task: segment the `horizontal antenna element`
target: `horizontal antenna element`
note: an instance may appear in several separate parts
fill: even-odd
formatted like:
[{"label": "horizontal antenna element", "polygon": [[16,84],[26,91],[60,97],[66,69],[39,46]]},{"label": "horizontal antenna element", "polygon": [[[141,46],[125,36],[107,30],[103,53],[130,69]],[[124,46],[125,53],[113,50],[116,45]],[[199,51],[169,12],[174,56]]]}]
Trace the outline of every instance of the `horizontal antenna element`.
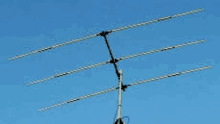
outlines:
[{"label": "horizontal antenna element", "polygon": [[[36,50],[29,52],[25,54],[18,55],[13,57],[8,58],[9,62],[11,60],[13,60],[24,57],[34,54],[39,53],[50,50],[56,48],[66,45],[82,41],[88,39],[93,38],[100,35],[100,33],[97,33],[90,35],[80,38],[69,41],[62,43],[51,46]],[[189,12],[180,13],[175,15],[163,17],[162,18],[154,19],[150,21],[148,21],[141,23],[130,25],[118,28],[113,29],[111,30],[106,31],[109,32],[109,33],[123,30],[131,28],[139,27],[140,26],[147,25],[152,23],[156,23],[162,21],[168,20],[173,18],[180,17],[182,16],[191,14],[203,11],[203,9],[195,9],[197,10],[187,11]]]},{"label": "horizontal antenna element", "polygon": [[113,29],[108,31],[114,32],[123,30],[131,28],[139,27],[140,26],[147,25],[153,23],[157,23],[158,22],[167,20],[178,17],[191,14],[203,11],[203,9],[195,9],[197,10],[187,11],[189,12],[180,13],[175,15],[163,17],[156,19],[154,19],[150,21],[148,21],[141,23],[130,25],[119,28]]},{"label": "horizontal antenna element", "polygon": [[49,106],[49,107],[39,109],[39,111],[44,111],[48,109],[55,108],[53,107],[58,107],[65,104],[75,102],[75,101],[84,99],[94,96],[102,94],[113,91],[119,88],[115,87],[112,87],[114,88],[108,88],[108,89],[97,92],[83,96],[76,98],[71,99],[64,102],[63,102]]},{"label": "horizontal antenna element", "polygon": [[93,68],[106,64],[111,62],[109,61],[104,61],[106,62],[102,62],[87,66],[79,68],[75,70],[70,71],[62,73],[47,77],[48,78],[44,78],[40,80],[33,81],[29,83],[27,83],[27,85],[31,85],[46,81],[52,79],[63,76],[74,73],[84,70],[91,69],[89,68]]},{"label": "horizontal antenna element", "polygon": [[[206,66],[202,67],[189,70],[177,72],[175,73],[173,73],[166,75],[158,77],[152,78],[145,80],[134,82],[127,85],[125,86],[131,86],[145,83],[154,81],[163,79],[171,77],[178,76],[185,74],[192,73],[190,72],[200,71],[202,70],[211,68],[211,66]],[[43,108],[39,109],[39,111],[43,111],[53,108],[58,107],[62,105],[66,105],[65,104],[74,102],[80,100],[88,98],[94,96],[101,94],[108,93],[106,92],[116,91],[114,90],[118,89],[118,87],[114,87],[112,88],[108,88],[108,89],[97,92],[83,96],[76,98],[71,99],[63,102],[59,103]]]},{"label": "horizontal antenna element", "polygon": [[124,56],[119,58],[116,58],[116,60],[119,60],[117,61],[128,59],[137,57],[149,54],[154,53],[165,51],[178,48],[186,46],[193,45],[200,43],[203,43],[207,41],[203,39],[201,40],[200,40],[192,42],[188,42],[183,44],[178,44],[180,45],[166,47],[159,49],[149,51],[135,54],[131,55]]},{"label": "horizontal antenna element", "polygon": [[[160,49],[153,50],[140,53],[129,55],[117,58],[116,59],[117,61],[133,58],[154,53],[165,51],[178,48],[186,46],[193,45],[200,43],[206,42],[207,41],[203,39],[201,40],[190,42],[186,42],[188,43],[181,44],[174,46],[165,47]],[[93,68],[107,64],[110,64],[111,62],[111,60],[107,60],[109,61],[106,61],[98,63],[83,67],[79,68],[75,70],[70,71],[58,74],[50,76],[46,78],[42,78],[44,79],[34,81],[27,83],[27,85],[31,85],[46,81],[52,79],[63,76],[81,71]]]},{"label": "horizontal antenna element", "polygon": [[193,72],[197,71],[201,71],[202,70],[211,68],[211,66],[204,66],[204,67],[193,69],[180,72],[178,72],[166,75],[154,78],[152,78],[145,80],[134,82],[127,85],[127,86],[131,86],[140,84],[149,82],[158,80],[167,78],[181,75]]},{"label": "horizontal antenna element", "polygon": [[32,51],[28,53],[19,55],[14,57],[12,57],[8,59],[9,61],[12,60],[28,56],[34,54],[39,53],[50,50],[56,48],[66,45],[71,44],[73,43],[82,41],[88,39],[96,37],[98,33],[96,34],[90,35],[80,38],[69,41],[62,43],[51,46],[36,50]]}]

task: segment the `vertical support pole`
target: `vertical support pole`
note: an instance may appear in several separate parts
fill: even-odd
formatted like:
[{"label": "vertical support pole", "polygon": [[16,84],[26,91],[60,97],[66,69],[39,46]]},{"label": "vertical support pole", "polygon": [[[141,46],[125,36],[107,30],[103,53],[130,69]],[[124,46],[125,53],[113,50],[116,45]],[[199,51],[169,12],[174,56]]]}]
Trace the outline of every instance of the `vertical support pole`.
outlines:
[{"label": "vertical support pole", "polygon": [[121,93],[122,89],[121,90],[122,86],[122,70],[119,70],[120,78],[118,82],[119,89],[118,90],[118,108],[117,119],[121,118],[121,101],[122,97]]},{"label": "vertical support pole", "polygon": [[122,91],[122,79],[123,75],[122,70],[119,70],[120,77],[118,81],[118,88],[119,86],[118,93],[118,104],[117,109],[118,107],[116,122],[115,124],[123,124],[123,123],[121,119],[121,107],[122,93],[121,95]]}]

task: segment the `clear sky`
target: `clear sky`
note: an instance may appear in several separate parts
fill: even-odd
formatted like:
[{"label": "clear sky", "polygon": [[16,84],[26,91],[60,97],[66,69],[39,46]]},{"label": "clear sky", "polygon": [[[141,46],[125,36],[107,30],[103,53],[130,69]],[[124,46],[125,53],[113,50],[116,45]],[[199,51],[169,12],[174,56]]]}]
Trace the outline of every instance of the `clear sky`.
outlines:
[{"label": "clear sky", "polygon": [[102,37],[98,37],[30,56],[12,61],[6,61],[9,57],[66,41],[102,31],[128,25],[150,20],[152,19],[188,11],[199,8],[204,8],[203,12],[131,29],[113,33],[108,36],[109,43],[112,49],[114,56],[118,57],[168,46],[175,45],[200,39],[207,39],[206,43],[181,48],[122,61],[118,63],[118,67],[123,70],[123,82],[126,84],[136,81],[151,78],[178,71],[209,65],[214,65],[212,69],[207,70],[130,87],[122,95],[122,116],[130,116],[130,124],[146,123],[145,124],[220,124],[220,89],[220,74],[219,42],[220,38],[219,32],[220,26],[220,2],[216,0],[214,1],[202,0],[198,1],[184,0],[184,2],[177,2],[173,0],[159,0],[155,1],[135,0],[62,0],[0,0],[0,54],[0,124],[64,124],[68,123],[81,124],[111,124],[115,115],[117,104],[117,91],[112,92],[66,105],[43,112],[38,111],[39,108],[44,107],[73,98],[102,90],[110,87],[117,86],[117,79],[112,65],[106,65],[55,79],[43,83],[30,86],[25,86],[24,84],[34,80],[43,78],[51,75],[85,66],[110,59],[109,53]]}]

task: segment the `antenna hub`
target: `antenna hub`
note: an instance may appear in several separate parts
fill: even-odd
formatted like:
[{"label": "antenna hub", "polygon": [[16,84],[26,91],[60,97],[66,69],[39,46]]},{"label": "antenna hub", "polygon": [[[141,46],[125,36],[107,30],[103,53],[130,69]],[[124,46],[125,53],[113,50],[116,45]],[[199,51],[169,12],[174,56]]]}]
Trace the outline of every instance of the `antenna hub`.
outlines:
[{"label": "antenna hub", "polygon": [[114,60],[110,60],[110,63],[114,64],[112,63],[116,63],[120,60],[116,59],[112,59]]},{"label": "antenna hub", "polygon": [[129,85],[125,85],[123,83],[121,88],[124,92],[125,90],[128,86]]},{"label": "antenna hub", "polygon": [[112,32],[113,31],[103,31],[99,33],[98,36],[105,36]]}]

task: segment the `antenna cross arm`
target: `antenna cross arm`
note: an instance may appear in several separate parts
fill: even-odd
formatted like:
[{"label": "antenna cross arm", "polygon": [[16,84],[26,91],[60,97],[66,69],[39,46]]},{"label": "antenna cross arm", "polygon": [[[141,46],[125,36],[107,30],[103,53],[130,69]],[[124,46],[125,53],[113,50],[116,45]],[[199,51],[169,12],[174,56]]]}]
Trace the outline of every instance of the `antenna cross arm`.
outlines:
[{"label": "antenna cross arm", "polygon": [[[161,52],[169,50],[178,48],[186,46],[198,44],[199,43],[203,43],[207,41],[203,39],[201,40],[194,41],[192,42],[188,42],[174,46],[162,47],[164,48],[148,51],[144,52],[130,55],[124,56],[114,59],[115,63],[119,61],[128,59],[137,57],[150,54],[153,53]],[[54,75],[38,80],[27,83],[27,85],[31,85],[47,81],[48,80],[63,76],[81,71],[93,68],[107,64],[109,64],[113,62],[112,60],[107,60],[109,61],[106,61],[98,63],[83,67],[79,68],[75,70],[73,70],[66,72]]]},{"label": "antenna cross arm", "polygon": [[97,36],[104,36],[112,32],[120,31],[123,30],[137,27],[150,24],[153,23],[155,23],[171,19],[179,17],[186,15],[192,14],[194,13],[201,12],[204,10],[200,8],[198,9],[193,10],[186,12],[180,13],[175,15],[163,17],[156,19],[150,20],[152,21],[147,21],[140,23],[126,26],[118,28],[112,29],[113,30],[104,31],[90,35],[85,36],[80,38],[69,41],[64,42],[62,43],[56,44],[52,46],[46,47],[36,50],[34,50],[30,52],[23,54],[15,56],[8,58],[9,62],[11,60],[13,60],[25,57],[30,55],[39,53],[50,50],[56,48],[66,45],[72,44],[78,42],[80,42],[87,39],[93,38]]},{"label": "antenna cross arm", "polygon": [[[206,66],[202,67],[189,70],[177,72],[162,76],[148,79],[146,80],[137,81],[123,86],[125,87],[123,88],[127,88],[127,87],[141,84],[145,83],[159,80],[171,77],[178,76],[185,74],[191,73],[194,72],[203,70],[208,69],[212,68],[210,67],[212,66]],[[39,109],[39,111],[44,111],[52,108],[59,107],[59,106],[74,102],[80,100],[84,99],[98,95],[113,91],[117,90],[120,87],[114,87],[112,88],[108,88],[108,89],[97,92],[83,96],[76,98],[71,99],[63,102],[52,105],[51,106]]]}]

